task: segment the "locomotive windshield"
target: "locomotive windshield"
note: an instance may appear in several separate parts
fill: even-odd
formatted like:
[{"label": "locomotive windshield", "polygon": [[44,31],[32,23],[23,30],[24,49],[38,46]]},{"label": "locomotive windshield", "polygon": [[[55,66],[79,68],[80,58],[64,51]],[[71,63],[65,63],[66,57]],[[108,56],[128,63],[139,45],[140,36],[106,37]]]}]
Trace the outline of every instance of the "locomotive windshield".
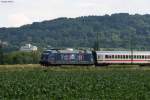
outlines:
[{"label": "locomotive windshield", "polygon": [[44,51],[43,54],[49,53],[48,54],[52,52],[50,51],[46,50],[48,51]]},{"label": "locomotive windshield", "polygon": [[47,60],[49,55],[47,54],[42,54],[41,59],[43,60]]}]

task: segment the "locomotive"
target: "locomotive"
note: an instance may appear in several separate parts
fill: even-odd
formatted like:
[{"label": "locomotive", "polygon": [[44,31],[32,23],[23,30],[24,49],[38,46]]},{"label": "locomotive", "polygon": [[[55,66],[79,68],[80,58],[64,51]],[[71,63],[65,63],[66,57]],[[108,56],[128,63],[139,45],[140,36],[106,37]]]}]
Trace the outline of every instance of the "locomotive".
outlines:
[{"label": "locomotive", "polygon": [[94,60],[93,57],[92,51],[86,50],[78,50],[68,49],[66,50],[47,50],[42,53],[40,64],[43,65],[47,66],[50,65],[93,65]]},{"label": "locomotive", "polygon": [[100,51],[82,50],[75,50],[71,49],[63,50],[50,49],[52,50],[47,50],[42,53],[41,57],[40,64],[44,66],[59,65],[93,65],[100,66],[104,65],[119,64],[133,64],[142,65],[146,65],[150,64],[150,51]]}]

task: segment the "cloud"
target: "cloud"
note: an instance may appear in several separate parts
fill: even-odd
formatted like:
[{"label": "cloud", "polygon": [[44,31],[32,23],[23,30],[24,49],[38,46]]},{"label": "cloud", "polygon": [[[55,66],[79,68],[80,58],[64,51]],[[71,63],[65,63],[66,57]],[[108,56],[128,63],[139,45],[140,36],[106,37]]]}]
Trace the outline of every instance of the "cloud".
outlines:
[{"label": "cloud", "polygon": [[125,13],[136,14],[134,13],[145,14],[150,14],[150,8],[149,3],[150,5],[150,0],[13,0],[14,2],[15,3],[7,4],[0,4],[0,15],[1,13],[0,20],[0,27],[8,27],[15,26],[13,27],[20,26],[25,24],[29,24],[32,22],[38,21],[48,20],[60,17],[76,17],[80,16],[97,15],[102,15],[116,13],[121,13],[119,12]]},{"label": "cloud", "polygon": [[22,25],[31,23],[31,20],[25,15],[21,13],[15,13],[17,14],[13,14],[9,16],[8,17],[8,22],[11,26],[16,27],[22,26]]}]

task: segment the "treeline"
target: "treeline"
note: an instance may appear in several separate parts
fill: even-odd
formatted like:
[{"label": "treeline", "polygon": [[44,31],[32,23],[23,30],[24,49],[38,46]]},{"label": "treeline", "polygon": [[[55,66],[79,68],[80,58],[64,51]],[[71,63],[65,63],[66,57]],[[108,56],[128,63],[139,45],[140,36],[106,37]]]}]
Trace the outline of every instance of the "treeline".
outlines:
[{"label": "treeline", "polygon": [[30,25],[26,25],[18,28],[0,28],[0,40],[8,42],[7,51],[17,50],[23,45],[26,43],[30,43],[39,47],[42,48],[49,46],[56,47],[76,47],[74,48],[83,47],[89,47],[91,48],[96,46],[97,38],[98,36],[99,42],[99,47],[104,48],[123,48],[127,49],[131,48],[131,46],[131,42],[133,47],[132,48],[139,49],[145,49],[150,50],[150,15],[141,15],[137,14],[133,15],[129,15],[128,13],[119,13],[121,14],[116,14],[100,16],[89,16],[74,18],[60,18],[53,20],[40,22],[36,22]]},{"label": "treeline", "polygon": [[22,52],[16,51],[18,52],[4,53],[2,55],[2,51],[0,54],[1,58],[0,59],[0,64],[38,64],[40,59],[40,52]]}]

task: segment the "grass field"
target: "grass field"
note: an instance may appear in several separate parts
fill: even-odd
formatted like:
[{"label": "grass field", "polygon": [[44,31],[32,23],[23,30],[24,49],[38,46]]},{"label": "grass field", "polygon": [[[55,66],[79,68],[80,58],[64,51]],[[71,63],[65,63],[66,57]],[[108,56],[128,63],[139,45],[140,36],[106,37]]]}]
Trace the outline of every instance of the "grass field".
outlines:
[{"label": "grass field", "polygon": [[40,100],[46,100],[44,99],[53,100],[149,100],[150,98],[150,72],[149,67],[127,66],[112,66],[100,68],[88,67],[79,67],[79,66],[76,68],[72,66],[71,68],[67,66],[59,67],[46,68],[42,67],[39,65],[8,65],[2,66],[1,64],[0,69],[0,99],[9,100],[15,99],[27,100],[31,99]]}]

